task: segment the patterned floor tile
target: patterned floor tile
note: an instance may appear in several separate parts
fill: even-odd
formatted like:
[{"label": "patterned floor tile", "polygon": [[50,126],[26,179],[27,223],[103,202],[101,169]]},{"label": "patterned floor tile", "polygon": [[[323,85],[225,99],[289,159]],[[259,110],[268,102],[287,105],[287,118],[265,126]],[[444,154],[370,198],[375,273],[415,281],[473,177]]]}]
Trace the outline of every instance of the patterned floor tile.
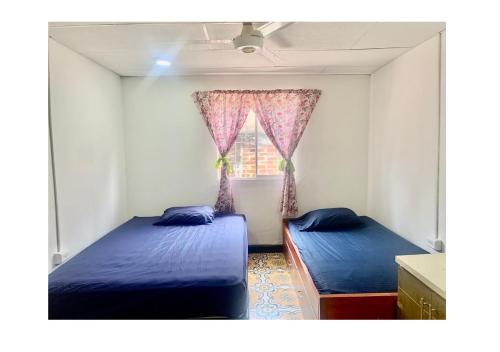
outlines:
[{"label": "patterned floor tile", "polygon": [[286,261],[282,253],[259,253],[255,254],[249,254],[248,273],[249,293],[250,297],[249,302],[249,319],[274,319],[278,320],[287,319],[303,319],[303,317],[298,297],[294,288],[290,274],[287,270]]}]

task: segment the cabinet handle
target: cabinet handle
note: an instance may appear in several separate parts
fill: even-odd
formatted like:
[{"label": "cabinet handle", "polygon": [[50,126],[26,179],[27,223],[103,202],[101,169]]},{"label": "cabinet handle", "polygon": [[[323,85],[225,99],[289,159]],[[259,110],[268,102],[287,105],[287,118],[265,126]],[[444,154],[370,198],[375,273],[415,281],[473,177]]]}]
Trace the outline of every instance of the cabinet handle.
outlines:
[{"label": "cabinet handle", "polygon": [[428,307],[430,308],[429,315],[429,319],[433,319],[433,312],[434,314],[437,310],[436,309],[431,307],[431,305]]},{"label": "cabinet handle", "polygon": [[420,299],[420,320],[421,320],[425,319],[423,318],[424,312],[424,306],[427,305],[428,305],[428,302],[427,304],[422,296]]}]

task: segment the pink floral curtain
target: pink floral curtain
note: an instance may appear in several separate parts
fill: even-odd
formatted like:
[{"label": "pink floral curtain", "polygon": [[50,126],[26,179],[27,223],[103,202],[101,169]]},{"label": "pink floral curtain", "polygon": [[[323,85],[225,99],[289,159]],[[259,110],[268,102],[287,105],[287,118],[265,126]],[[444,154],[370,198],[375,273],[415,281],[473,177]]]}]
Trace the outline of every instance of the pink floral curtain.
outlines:
[{"label": "pink floral curtain", "polygon": [[228,176],[228,170],[232,167],[226,157],[237,137],[246,120],[249,111],[253,106],[254,96],[246,91],[224,91],[198,91],[193,93],[192,96],[207,126],[218,149],[220,157],[215,164],[221,167],[221,171],[220,186],[217,200],[214,208],[217,212],[226,213],[234,213],[234,204],[230,182]]},{"label": "pink floral curtain", "polygon": [[268,137],[284,159],[281,166],[284,172],[284,179],[282,188],[281,209],[282,216],[285,218],[294,217],[298,214],[298,209],[296,195],[296,187],[294,173],[294,167],[292,163],[291,158],[294,152],[310,118],[313,110],[321,94],[321,90],[313,90],[305,89],[303,90],[284,90],[258,91],[254,94],[255,98],[255,112],[262,127]]}]

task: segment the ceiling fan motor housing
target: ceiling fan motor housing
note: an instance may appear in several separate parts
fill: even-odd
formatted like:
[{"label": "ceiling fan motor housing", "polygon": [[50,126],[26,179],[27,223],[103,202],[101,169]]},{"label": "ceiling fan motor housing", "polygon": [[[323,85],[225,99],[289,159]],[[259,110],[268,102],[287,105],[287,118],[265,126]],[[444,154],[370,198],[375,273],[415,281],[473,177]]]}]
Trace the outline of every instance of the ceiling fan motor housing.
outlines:
[{"label": "ceiling fan motor housing", "polygon": [[251,24],[247,24],[245,23],[241,34],[233,39],[234,47],[239,50],[245,53],[253,53],[258,49],[262,48],[263,44],[263,36],[261,32],[257,30],[255,30]]}]

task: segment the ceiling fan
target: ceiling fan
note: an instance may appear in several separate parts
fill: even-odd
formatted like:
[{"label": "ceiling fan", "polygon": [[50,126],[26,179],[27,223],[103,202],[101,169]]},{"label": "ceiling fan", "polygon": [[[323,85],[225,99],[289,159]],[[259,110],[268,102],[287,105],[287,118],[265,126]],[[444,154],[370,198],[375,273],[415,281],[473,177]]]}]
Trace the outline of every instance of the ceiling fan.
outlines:
[{"label": "ceiling fan", "polygon": [[243,22],[241,33],[233,39],[223,40],[214,40],[209,38],[208,32],[205,25],[204,28],[203,26],[207,43],[222,44],[231,44],[236,49],[246,54],[256,53],[266,58],[276,64],[282,62],[283,60],[271,50],[264,47],[264,39],[267,38],[278,31],[292,24],[294,22],[269,22],[255,28],[252,22]]}]

